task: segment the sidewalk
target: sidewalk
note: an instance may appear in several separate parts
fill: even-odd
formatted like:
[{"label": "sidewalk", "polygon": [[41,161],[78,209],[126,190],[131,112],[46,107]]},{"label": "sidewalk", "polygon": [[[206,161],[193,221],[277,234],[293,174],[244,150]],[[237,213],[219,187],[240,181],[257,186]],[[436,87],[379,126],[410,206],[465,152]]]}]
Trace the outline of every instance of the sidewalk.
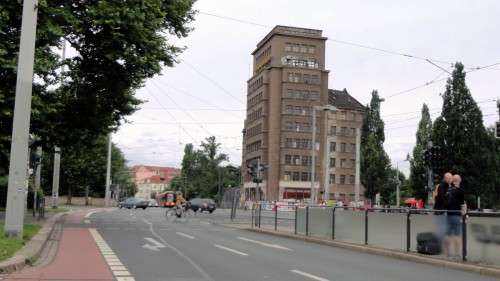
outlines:
[{"label": "sidewalk", "polygon": [[63,224],[63,228],[55,258],[49,265],[40,268],[36,267],[26,268],[19,272],[14,273],[8,276],[4,280],[12,281],[17,280],[35,281],[36,280],[84,280],[105,281],[114,280],[113,275],[109,268],[88,228],[84,223],[85,216],[90,210],[74,211],[64,218]]}]

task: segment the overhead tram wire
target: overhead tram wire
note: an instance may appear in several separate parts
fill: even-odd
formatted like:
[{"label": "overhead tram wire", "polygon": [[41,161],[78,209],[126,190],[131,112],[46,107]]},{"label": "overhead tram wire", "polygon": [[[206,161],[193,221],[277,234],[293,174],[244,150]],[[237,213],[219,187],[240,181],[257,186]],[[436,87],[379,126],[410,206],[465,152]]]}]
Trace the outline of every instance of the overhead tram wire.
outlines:
[{"label": "overhead tram wire", "polygon": [[243,105],[246,105],[245,102],[244,102],[234,95],[229,91],[226,89],[216,81],[195,67],[187,61],[185,60],[180,61],[184,63],[196,73],[202,77],[209,81],[223,92],[238,102]]},{"label": "overhead tram wire", "polygon": [[[182,126],[175,116],[167,110],[164,111],[174,120],[174,121],[178,123],[180,128],[194,141],[192,142],[196,142],[196,139],[186,130]],[[160,100],[146,87],[144,87],[150,96],[154,98],[160,107],[164,107]]]},{"label": "overhead tram wire", "polygon": [[186,116],[187,116],[196,124],[209,135],[211,136],[224,137],[221,135],[219,135],[212,132],[206,128],[202,125],[201,126],[202,122],[197,121],[190,113],[185,110],[172,98],[170,96],[166,91],[159,86],[158,86],[154,80],[152,80],[152,84],[162,93],[176,106],[183,111]]},{"label": "overhead tram wire", "polygon": [[232,113],[232,111],[246,111],[246,109],[238,110],[231,110],[221,107],[195,95],[188,92],[184,90],[178,88],[170,84],[163,81],[160,81],[159,83],[173,89],[178,92],[182,94],[186,95],[200,101],[205,104],[215,108],[215,109],[226,112],[230,112],[230,114],[240,119],[241,119],[241,116],[237,116],[236,114]]}]

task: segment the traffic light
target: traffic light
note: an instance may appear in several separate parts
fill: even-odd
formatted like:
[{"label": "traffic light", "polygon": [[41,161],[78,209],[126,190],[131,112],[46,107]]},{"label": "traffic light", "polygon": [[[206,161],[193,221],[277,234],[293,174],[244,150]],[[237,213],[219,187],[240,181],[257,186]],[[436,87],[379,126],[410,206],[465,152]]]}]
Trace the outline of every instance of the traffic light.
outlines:
[{"label": "traffic light", "polygon": [[496,128],[495,132],[496,132],[495,134],[497,139],[500,139],[500,121],[497,121],[496,123],[495,130]]}]

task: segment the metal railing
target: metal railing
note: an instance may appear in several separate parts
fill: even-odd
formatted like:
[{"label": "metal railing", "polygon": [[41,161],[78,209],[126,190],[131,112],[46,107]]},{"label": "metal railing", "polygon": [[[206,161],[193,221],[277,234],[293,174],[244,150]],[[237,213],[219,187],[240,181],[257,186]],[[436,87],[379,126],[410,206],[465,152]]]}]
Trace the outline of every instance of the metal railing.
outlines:
[{"label": "metal railing", "polygon": [[276,230],[286,221],[294,225],[286,230],[299,235],[316,236],[323,238],[410,252],[416,252],[418,246],[417,237],[419,233],[429,232],[434,233],[442,241],[445,234],[445,228],[447,216],[459,216],[461,225],[461,259],[466,262],[472,253],[472,260],[500,265],[500,212],[493,212],[489,213],[473,211],[468,211],[464,214],[458,211],[423,209],[391,208],[370,208],[362,209],[354,207],[332,207],[311,205],[307,206],[294,206],[291,211],[285,211],[293,215],[283,216],[276,206],[269,204],[257,204],[252,210],[252,227],[262,228],[266,227]]}]

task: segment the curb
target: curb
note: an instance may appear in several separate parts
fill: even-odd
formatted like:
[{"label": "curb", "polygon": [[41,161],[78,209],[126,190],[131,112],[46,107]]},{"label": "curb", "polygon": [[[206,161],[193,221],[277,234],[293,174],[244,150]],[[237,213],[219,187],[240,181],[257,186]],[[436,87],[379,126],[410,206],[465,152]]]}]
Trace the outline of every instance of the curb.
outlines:
[{"label": "curb", "polygon": [[[404,260],[452,269],[500,278],[500,268],[496,268],[478,265],[467,263],[448,261],[417,254],[393,251],[370,246],[360,245],[350,243],[331,240],[326,240],[318,238],[306,236],[273,231],[246,227],[247,228],[237,227],[235,228],[261,233],[283,237],[325,245],[371,254],[379,255]],[[230,225],[224,225],[230,227]]]},{"label": "curb", "polygon": [[70,212],[65,212],[63,213],[56,214],[47,220],[43,225],[39,232],[25,245],[13,256],[6,260],[0,262],[0,274],[4,274],[13,272],[21,269],[25,267],[25,265],[30,263],[38,259],[41,253],[53,231],[55,225],[60,218]]}]

